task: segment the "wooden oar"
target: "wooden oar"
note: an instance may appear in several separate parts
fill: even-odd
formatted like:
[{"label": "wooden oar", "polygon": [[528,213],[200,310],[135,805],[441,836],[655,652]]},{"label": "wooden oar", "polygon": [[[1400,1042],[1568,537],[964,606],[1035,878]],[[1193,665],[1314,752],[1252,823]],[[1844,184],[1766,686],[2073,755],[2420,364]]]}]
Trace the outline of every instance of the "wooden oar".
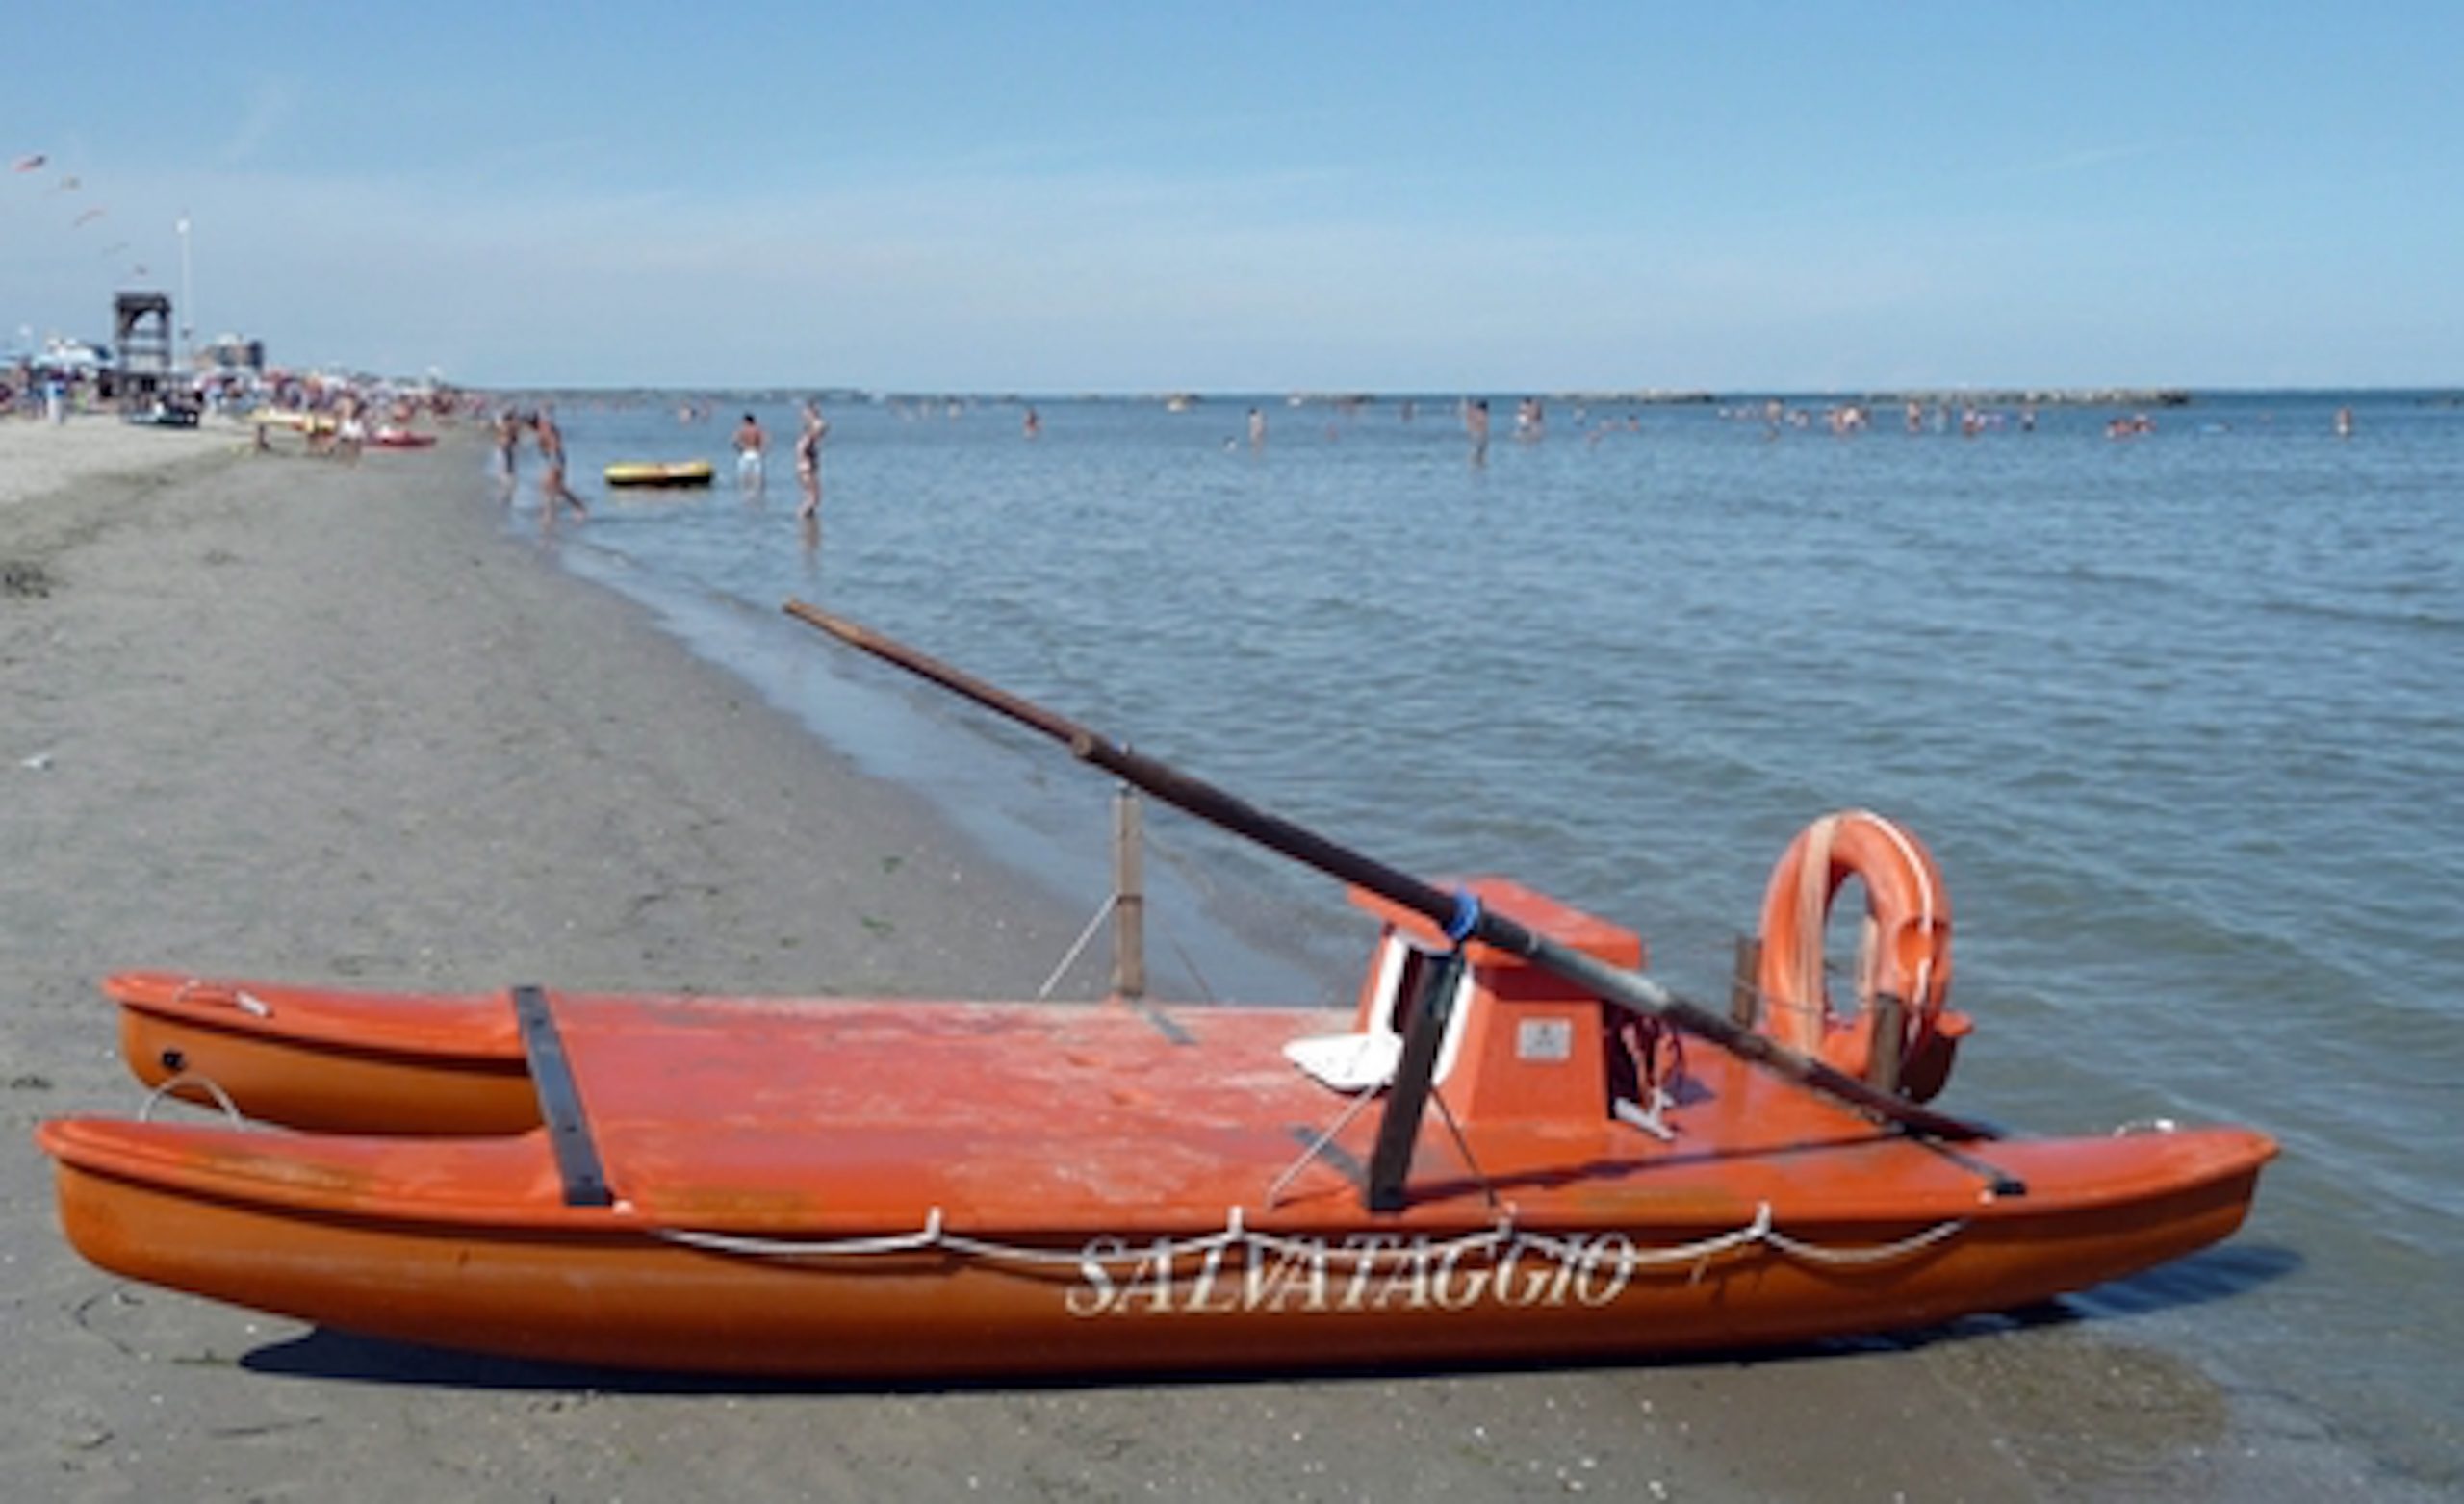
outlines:
[{"label": "wooden oar", "polygon": [[1472,939],[1521,957],[1609,1003],[1667,1023],[1744,1058],[1921,1134],[1956,1142],[1999,1137],[1992,1128],[1931,1110],[1795,1051],[1680,995],[1642,973],[1626,970],[1542,935],[1492,910],[1343,846],[1096,734],[1089,728],[853,622],[792,599],[783,609],[796,619],[1064,743],[1073,754],[1174,805],[1348,883],[1362,887],[1430,920],[1457,941]]}]

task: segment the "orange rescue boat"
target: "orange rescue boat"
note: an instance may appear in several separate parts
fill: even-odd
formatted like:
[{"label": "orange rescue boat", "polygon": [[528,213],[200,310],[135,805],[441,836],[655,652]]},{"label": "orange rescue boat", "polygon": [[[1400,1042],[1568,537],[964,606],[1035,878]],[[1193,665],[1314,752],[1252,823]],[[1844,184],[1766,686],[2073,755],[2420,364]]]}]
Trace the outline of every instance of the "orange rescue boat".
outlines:
[{"label": "orange rescue boat", "polygon": [[[116,979],[135,1065],[160,1077],[167,1018],[215,1015],[177,1033],[181,1066],[213,1068],[236,1111],[282,1125],[64,1119],[43,1125],[68,1236],[90,1261],[124,1276],[360,1333],[510,1355],[654,1368],[856,1378],[1589,1358],[1746,1346],[1917,1326],[2032,1303],[2132,1273],[2225,1237],[2242,1222],[2272,1142],[2233,1128],[1950,1146],[1912,1135],[1721,1051],[1675,1049],[1522,958],[1472,941],[1457,973],[1431,926],[1390,910],[1353,1015],[1252,1007],[701,999],[545,993],[418,998],[137,976]],[[1411,1127],[1396,1175],[1380,1147],[1413,1000],[1430,978],[1445,991],[1428,1113]],[[1613,966],[1640,961],[1636,937],[1509,883],[1472,883],[1481,904]]]}]

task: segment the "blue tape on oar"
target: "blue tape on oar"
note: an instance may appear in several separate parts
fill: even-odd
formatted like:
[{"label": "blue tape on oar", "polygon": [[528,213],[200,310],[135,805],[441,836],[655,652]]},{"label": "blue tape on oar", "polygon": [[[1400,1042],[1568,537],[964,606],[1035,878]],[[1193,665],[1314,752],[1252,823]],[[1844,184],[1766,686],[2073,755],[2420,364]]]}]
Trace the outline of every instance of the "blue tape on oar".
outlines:
[{"label": "blue tape on oar", "polygon": [[1481,905],[1476,895],[1466,889],[1456,889],[1453,894],[1454,911],[1444,927],[1443,932],[1452,945],[1459,948],[1471,937],[1477,928],[1482,912]]}]

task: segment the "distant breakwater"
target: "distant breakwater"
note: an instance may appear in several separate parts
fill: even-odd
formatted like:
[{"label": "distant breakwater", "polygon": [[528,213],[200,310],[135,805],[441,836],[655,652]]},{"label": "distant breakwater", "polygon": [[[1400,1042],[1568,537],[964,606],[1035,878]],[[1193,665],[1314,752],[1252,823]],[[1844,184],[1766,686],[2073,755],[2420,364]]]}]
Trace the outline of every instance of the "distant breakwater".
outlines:
[{"label": "distant breakwater", "polygon": [[1873,394],[1871,399],[1879,403],[1937,405],[2041,406],[2184,407],[2194,400],[2191,390],[2171,388],[2085,388],[2043,390],[2007,389],[1965,389],[1912,390]]}]

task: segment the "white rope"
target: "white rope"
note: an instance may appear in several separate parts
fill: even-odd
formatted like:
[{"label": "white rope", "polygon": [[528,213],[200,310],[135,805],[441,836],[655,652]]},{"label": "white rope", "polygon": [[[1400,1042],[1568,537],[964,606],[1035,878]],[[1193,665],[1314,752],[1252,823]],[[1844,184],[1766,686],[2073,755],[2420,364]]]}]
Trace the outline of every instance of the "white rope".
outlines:
[{"label": "white rope", "polygon": [[[1755,1217],[1743,1227],[1688,1243],[1667,1247],[1632,1250],[1631,1260],[1637,1266],[1667,1265],[1703,1262],[1718,1255],[1772,1237],[1770,1206],[1767,1202],[1758,1204]],[[1565,1240],[1539,1234],[1523,1234],[1520,1238],[1525,1244],[1559,1260],[1581,1256],[1582,1249]]]},{"label": "white rope", "polygon": [[138,1113],[138,1122],[151,1122],[156,1106],[184,1086],[201,1087],[210,1096],[234,1126],[246,1127],[246,1122],[231,1096],[217,1083],[202,1075],[184,1072],[171,1076],[155,1086],[147,1094]]},{"label": "white rope", "polygon": [[1219,1001],[1219,997],[1194,959],[1173,932],[1168,929],[1163,931],[1174,954],[1196,985],[1204,1001],[1211,1003]]},{"label": "white rope", "polygon": [[1307,1144],[1299,1156],[1268,1185],[1265,1199],[1269,1209],[1278,1206],[1283,1191],[1310,1163],[1314,1162],[1340,1132],[1359,1114],[1384,1089],[1384,1082],[1371,1083],[1354,1094],[1348,1104],[1333,1122]]},{"label": "white rope", "polygon": [[[1065,976],[1077,961],[1097,933],[1103,922],[1118,908],[1121,897],[1115,893],[1103,902],[1036,994],[1038,1001],[1048,1000]],[[1194,960],[1168,930],[1164,936],[1206,1001],[1216,1001],[1216,994]]]},{"label": "white rope", "polygon": [[1085,928],[1037,993],[1038,1002],[1047,1000],[1064,976],[1076,961],[1107,917],[1113,912],[1118,902],[1117,894],[1107,898],[1097,908]]},{"label": "white rope", "polygon": [[1922,1232],[1891,1243],[1862,1248],[1828,1248],[1795,1239],[1774,1230],[1766,1232],[1765,1238],[1774,1249],[1806,1262],[1835,1265],[1863,1265],[1888,1262],[1915,1252],[1957,1234],[1968,1225],[1964,1219],[1941,1222]]},{"label": "white rope", "polygon": [[[1436,1243],[1405,1246],[1328,1244],[1248,1230],[1241,1207],[1229,1208],[1223,1229],[1200,1236],[1157,1239],[1108,1250],[1097,1239],[1075,1251],[1009,1244],[948,1231],[937,1206],[916,1233],[814,1241],[783,1240],[678,1229],[656,1229],[654,1236],[680,1245],[721,1254],[777,1259],[826,1259],[899,1255],[940,1250],[999,1262],[1063,1267],[1168,1266],[1236,1247],[1250,1255],[1311,1259],[1335,1267],[1461,1259],[1465,1255],[1518,1246],[1562,1262],[1583,1258],[1587,1252],[1579,1241],[1518,1229],[1509,1216],[1486,1229]],[[1903,1258],[1955,1236],[1970,1225],[1964,1219],[1944,1221],[1895,1242],[1862,1247],[1830,1247],[1784,1235],[1774,1226],[1771,1206],[1763,1201],[1748,1224],[1684,1244],[1632,1249],[1626,1256],[1638,1267],[1695,1264],[1759,1243],[1802,1262],[1831,1265],[1871,1265]]]}]

